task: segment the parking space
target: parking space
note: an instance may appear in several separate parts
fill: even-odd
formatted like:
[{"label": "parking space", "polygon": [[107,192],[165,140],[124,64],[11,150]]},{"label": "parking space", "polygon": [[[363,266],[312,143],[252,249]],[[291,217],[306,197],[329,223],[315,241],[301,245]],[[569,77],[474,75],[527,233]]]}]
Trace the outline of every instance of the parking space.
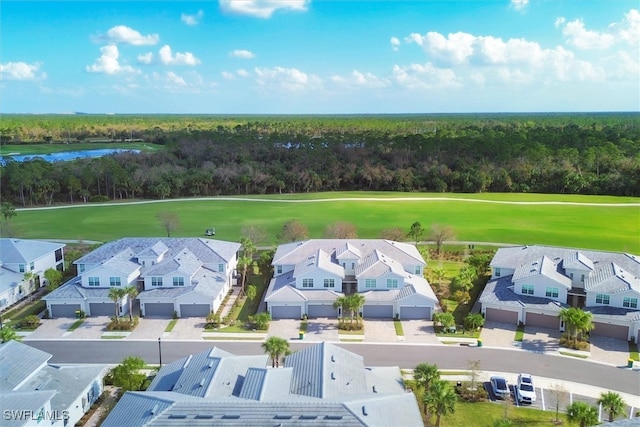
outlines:
[{"label": "parking space", "polygon": [[559,348],[560,331],[556,329],[545,328],[536,326],[526,326],[521,347],[522,349],[535,352],[543,353],[557,351]]},{"label": "parking space", "polygon": [[393,320],[378,320],[370,319],[365,321],[365,342],[395,342],[399,341],[398,337],[396,334]]},{"label": "parking space", "polygon": [[335,342],[339,340],[338,326],[338,320],[335,318],[319,318],[315,319],[309,319],[307,323],[307,331],[304,339],[312,341],[331,341]]},{"label": "parking space", "polygon": [[440,344],[440,342],[435,334],[435,330],[433,325],[433,321],[419,320],[403,320],[401,323],[403,328],[404,336],[404,341],[410,343],[417,343]]},{"label": "parking space", "polygon": [[174,340],[197,340],[202,339],[202,336],[206,322],[205,318],[192,317],[194,318],[179,318],[172,331],[165,333],[164,331],[171,319],[166,319],[166,325],[157,331],[163,338]]}]

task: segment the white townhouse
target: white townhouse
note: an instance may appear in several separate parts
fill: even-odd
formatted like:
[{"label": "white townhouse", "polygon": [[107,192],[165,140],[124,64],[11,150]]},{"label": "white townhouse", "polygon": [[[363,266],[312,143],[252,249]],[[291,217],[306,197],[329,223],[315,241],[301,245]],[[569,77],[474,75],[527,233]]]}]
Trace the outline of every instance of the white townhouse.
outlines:
[{"label": "white townhouse", "polygon": [[[4,309],[37,290],[40,286],[45,286],[44,272],[49,269],[64,270],[64,244],[43,241],[8,238],[0,238],[0,310]],[[24,279],[29,272],[33,276],[29,279]]]},{"label": "white townhouse", "polygon": [[[78,276],[45,297],[51,317],[73,317],[78,309],[90,316],[111,316],[115,314],[115,303],[109,297],[109,289],[133,286],[137,289],[141,315],[170,317],[176,312],[179,317],[204,317],[217,310],[233,283],[238,257],[239,243],[200,238],[125,238],[106,244],[76,261]],[[131,308],[133,301],[126,295],[119,303],[120,314],[126,314]]]},{"label": "white townhouse", "polygon": [[491,261],[492,277],[481,296],[482,310],[488,320],[564,329],[558,317],[562,308],[579,307],[592,313],[595,327],[592,333],[628,340],[640,341],[640,257],[631,254],[542,246],[521,246],[499,249]]},{"label": "white townhouse", "polygon": [[0,424],[4,426],[40,426],[63,427],[75,425],[100,396],[103,390],[103,378],[107,371],[107,365],[92,364],[66,365],[61,366],[48,363],[52,355],[14,340],[0,345],[0,410],[3,420]]},{"label": "white townhouse", "polygon": [[437,299],[427,280],[423,276],[426,263],[415,246],[411,244],[379,239],[313,239],[280,245],[273,258],[274,275],[265,294],[267,309],[273,318],[299,318],[305,315],[312,317],[334,317],[344,315],[332,306],[338,297],[358,292],[366,298],[361,314],[366,318],[430,319],[438,304]]}]

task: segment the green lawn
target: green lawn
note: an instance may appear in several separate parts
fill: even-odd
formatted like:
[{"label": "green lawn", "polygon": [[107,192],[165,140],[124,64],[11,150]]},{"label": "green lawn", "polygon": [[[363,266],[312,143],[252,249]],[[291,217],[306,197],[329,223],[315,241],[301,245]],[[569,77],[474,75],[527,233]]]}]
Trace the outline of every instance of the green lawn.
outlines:
[{"label": "green lawn", "polygon": [[166,327],[164,332],[172,332],[175,326],[178,321],[178,319],[172,319]]},{"label": "green lawn", "polygon": [[84,323],[85,319],[83,318],[75,321],[67,330],[69,332],[70,332],[74,331]]},{"label": "green lawn", "polygon": [[394,320],[394,324],[395,330],[397,336],[404,336],[404,334],[402,324],[400,320]]},{"label": "green lawn", "polygon": [[[434,223],[449,225],[454,229],[458,240],[527,244],[531,243],[640,253],[640,219],[639,198],[596,196],[575,196],[524,194],[437,194],[415,193],[370,193],[354,192],[265,196],[261,198],[297,200],[321,200],[314,203],[282,203],[271,201],[250,201],[217,199],[207,200],[184,199],[135,205],[120,204],[115,206],[92,204],[67,208],[32,211],[18,208],[18,214],[14,219],[15,237],[43,239],[72,239],[109,241],[125,236],[161,236],[167,234],[155,216],[159,211],[172,211],[179,215],[181,227],[171,236],[203,236],[205,228],[216,227],[217,239],[238,241],[241,228],[250,225],[264,226],[269,236],[268,240],[274,242],[283,223],[295,217],[308,227],[312,238],[321,237],[327,224],[337,221],[347,221],[356,225],[360,238],[377,238],[382,230],[394,227],[406,229],[415,221],[421,221],[424,226]],[[499,201],[555,201],[591,203],[596,205],[540,205],[463,202],[472,198]],[[623,206],[598,206],[599,203],[621,203]],[[410,197],[428,197],[430,200],[405,200]],[[396,200],[369,200],[383,197]],[[458,200],[441,200],[442,196]],[[342,200],[324,201],[333,197]]]},{"label": "green lawn", "polygon": [[[456,409],[454,414],[442,417],[441,422],[441,427],[491,427],[495,421],[503,418],[504,414],[504,403],[472,403],[460,402],[456,404]],[[517,407],[512,406],[508,408],[508,417],[512,422],[514,427],[523,426],[529,427],[546,426],[554,426],[555,412],[551,411],[544,411],[531,408]],[[568,422],[565,414],[559,413],[559,419],[563,422],[565,426],[574,426],[574,424]],[[435,416],[432,421],[435,423]]]},{"label": "green lawn", "polygon": [[523,325],[518,325],[515,334],[514,341],[521,342],[523,341],[524,336],[524,332],[525,330]]}]

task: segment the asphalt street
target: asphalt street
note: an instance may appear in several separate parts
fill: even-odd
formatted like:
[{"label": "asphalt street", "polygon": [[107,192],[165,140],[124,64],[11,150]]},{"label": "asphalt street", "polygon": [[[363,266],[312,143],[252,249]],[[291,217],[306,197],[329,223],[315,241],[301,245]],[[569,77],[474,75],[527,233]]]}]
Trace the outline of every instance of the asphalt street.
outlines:
[{"label": "asphalt street", "polygon": [[[525,371],[531,374],[566,381],[573,381],[640,396],[640,372],[579,359],[497,348],[431,345],[342,343],[337,345],[363,356],[366,366],[398,366],[404,369],[412,369],[418,364],[424,362],[437,364],[440,369],[469,369],[469,361],[480,360],[482,370],[515,373]],[[75,363],[96,363],[117,364],[126,356],[139,356],[150,364],[157,364],[161,355],[163,365],[184,356],[216,346],[237,355],[264,354],[260,342],[198,341],[163,341],[159,344],[157,340],[138,341],[102,340],[32,340],[29,345],[52,354],[54,358],[49,362],[54,364]],[[292,352],[307,347],[311,343],[291,343]]]}]

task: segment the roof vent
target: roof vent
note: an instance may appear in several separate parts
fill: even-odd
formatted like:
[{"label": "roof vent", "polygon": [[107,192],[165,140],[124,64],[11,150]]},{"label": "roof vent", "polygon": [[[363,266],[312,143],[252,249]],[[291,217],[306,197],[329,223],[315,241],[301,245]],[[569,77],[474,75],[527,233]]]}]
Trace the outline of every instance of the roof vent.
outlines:
[{"label": "roof vent", "polygon": [[276,419],[291,419],[294,417],[290,414],[277,414],[273,417]]},{"label": "roof vent", "polygon": [[203,387],[205,383],[205,379],[203,377],[199,383],[199,387]]},{"label": "roof vent", "polygon": [[222,419],[239,419],[240,417],[240,415],[238,414],[226,414],[221,416]]},{"label": "roof vent", "polygon": [[151,415],[155,415],[158,412],[159,406],[157,403],[156,405],[154,405],[150,412]]},{"label": "roof vent", "polygon": [[171,414],[167,417],[170,419],[186,419],[187,417],[187,415],[183,414]]},{"label": "roof vent", "polygon": [[362,413],[364,416],[368,416],[368,411],[367,413],[366,407],[364,404],[362,407]]},{"label": "roof vent", "polygon": [[329,420],[341,420],[343,418],[342,415],[326,415],[324,418],[324,419]]},{"label": "roof vent", "polygon": [[377,393],[376,387],[374,384],[372,388],[373,392],[373,393]]},{"label": "roof vent", "polygon": [[191,360],[192,356],[193,355],[189,355],[186,360],[183,366],[183,369],[187,368]]},{"label": "roof vent", "polygon": [[213,415],[209,414],[198,414],[193,418],[198,419],[212,419],[213,417]]},{"label": "roof vent", "polygon": [[213,368],[213,367],[215,363],[215,361],[213,360],[211,360],[208,365],[208,368]]},{"label": "roof vent", "polygon": [[331,372],[331,379],[334,380],[335,380],[335,373],[333,372]]},{"label": "roof vent", "polygon": [[331,355],[331,361],[334,362],[335,362],[335,358],[334,355]]}]

